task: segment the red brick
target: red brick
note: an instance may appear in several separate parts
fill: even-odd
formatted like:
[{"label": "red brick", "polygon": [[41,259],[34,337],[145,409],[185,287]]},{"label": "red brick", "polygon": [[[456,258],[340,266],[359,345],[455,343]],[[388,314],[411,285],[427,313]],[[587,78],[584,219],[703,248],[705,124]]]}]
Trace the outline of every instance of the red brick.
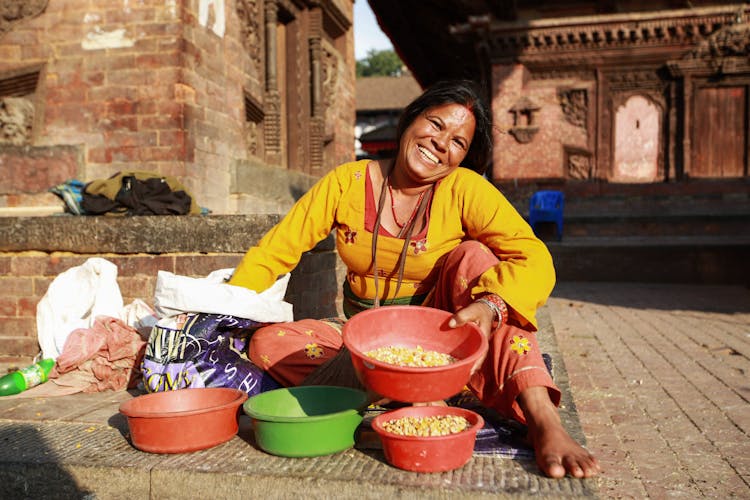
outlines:
[{"label": "red brick", "polygon": [[160,130],[181,129],[182,125],[182,115],[178,112],[173,114],[169,113],[165,113],[154,116],[148,116],[140,119],[141,128],[145,130]]},{"label": "red brick", "polygon": [[[154,292],[156,280],[156,276],[150,277],[141,276],[137,277],[124,277],[118,278],[118,282],[122,296],[126,304],[130,302],[134,299],[140,299],[148,303],[154,302],[153,301]],[[125,300],[126,296],[129,300]]]},{"label": "red brick", "polygon": [[[23,359],[32,358],[38,354],[40,350],[39,344],[35,334],[32,336],[6,335],[0,331],[0,357],[17,357]],[[4,321],[0,321],[0,328],[2,329]],[[24,366],[31,363],[26,362],[19,366]]]},{"label": "red brick", "polygon": [[140,157],[142,161],[147,161],[151,162],[156,161],[164,161],[185,159],[185,150],[184,145],[176,145],[178,146],[145,148],[141,150],[141,155]]},{"label": "red brick", "polygon": [[33,293],[33,297],[37,297],[41,298],[48,290],[50,285],[54,279],[52,276],[47,278],[33,278],[32,283]]},{"label": "red brick", "polygon": [[158,133],[158,142],[159,146],[166,146],[175,147],[181,150],[184,146],[185,138],[185,132],[181,130],[163,130]]},{"label": "red brick", "polygon": [[77,150],[69,147],[54,147],[22,148],[5,147],[0,152],[0,193],[4,194],[17,193],[43,193],[53,186],[76,176],[78,168]]},{"label": "red brick", "polygon": [[102,147],[97,148],[91,148],[88,150],[87,157],[88,162],[93,163],[110,163],[112,160],[112,152],[110,148]]},{"label": "red brick", "polygon": [[5,296],[18,297],[31,295],[32,291],[32,286],[30,281],[24,277],[6,276],[0,276],[0,290],[3,290],[3,295]]},{"label": "red brick", "polygon": [[115,114],[112,114],[108,117],[104,117],[98,121],[100,130],[111,131],[128,131],[135,132],[138,128],[138,118],[135,116],[119,116]]},{"label": "red brick", "polygon": [[35,297],[23,297],[18,300],[17,309],[17,317],[22,318],[27,317],[36,318],[37,304],[38,306],[39,299]]},{"label": "red brick", "polygon": [[115,265],[118,270],[118,277],[155,276],[159,269],[172,267],[173,259],[171,256],[159,255],[144,255],[135,256],[112,256],[107,259]]},{"label": "red brick", "polygon": [[123,98],[115,98],[107,103],[106,112],[112,115],[129,115],[135,113],[136,105],[135,101]]},{"label": "red brick", "polygon": [[[31,318],[0,318],[0,337],[14,337],[18,338],[23,337],[36,337],[36,320]],[[20,351],[14,351],[4,351],[7,354],[25,355],[30,353],[26,350]]]},{"label": "red brick", "polygon": [[138,91],[137,86],[124,84],[122,85],[111,85],[91,87],[89,91],[89,100],[96,102],[108,102],[115,99],[123,99],[135,102],[138,97]]},{"label": "red brick", "polygon": [[111,157],[113,162],[131,162],[140,160],[140,148],[131,146],[129,147],[122,147],[108,148],[108,153]]},{"label": "red brick", "polygon": [[182,256],[175,257],[175,274],[196,277],[204,277],[211,272],[219,269],[234,268],[242,258],[243,254],[222,254],[220,255]]},{"label": "red brick", "polygon": [[104,11],[103,20],[107,23],[116,25],[120,24],[133,25],[138,25],[145,22],[155,21],[156,17],[156,9],[149,7],[136,7],[134,6],[127,9],[108,9]]},{"label": "red brick", "polygon": [[136,58],[138,67],[152,69],[161,68],[178,67],[180,62],[180,54],[175,51],[170,51],[172,52],[153,54],[147,54],[141,55]]},{"label": "red brick", "polygon": [[15,297],[4,296],[0,296],[0,316],[7,317],[18,317],[18,299]]},{"label": "red brick", "polygon": [[47,276],[55,277],[67,270],[82,265],[87,261],[89,257],[85,256],[60,253],[54,253],[50,255],[47,268],[44,274]]},{"label": "red brick", "polygon": [[47,256],[36,256],[32,257],[22,256],[17,256],[12,259],[12,273],[17,276],[42,276],[47,265]]}]

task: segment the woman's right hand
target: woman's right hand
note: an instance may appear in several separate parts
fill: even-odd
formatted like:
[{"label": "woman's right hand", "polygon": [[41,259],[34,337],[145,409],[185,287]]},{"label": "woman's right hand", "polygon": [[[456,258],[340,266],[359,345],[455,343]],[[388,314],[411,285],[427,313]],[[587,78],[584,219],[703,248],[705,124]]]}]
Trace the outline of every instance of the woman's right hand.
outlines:
[{"label": "woman's right hand", "polygon": [[[448,325],[452,328],[460,327],[469,322],[475,323],[479,328],[483,334],[489,341],[491,337],[493,324],[495,317],[495,312],[488,306],[482,303],[475,302],[455,313],[450,319]],[[475,363],[470,371],[472,375],[479,370],[484,362],[487,353],[485,352]]]}]

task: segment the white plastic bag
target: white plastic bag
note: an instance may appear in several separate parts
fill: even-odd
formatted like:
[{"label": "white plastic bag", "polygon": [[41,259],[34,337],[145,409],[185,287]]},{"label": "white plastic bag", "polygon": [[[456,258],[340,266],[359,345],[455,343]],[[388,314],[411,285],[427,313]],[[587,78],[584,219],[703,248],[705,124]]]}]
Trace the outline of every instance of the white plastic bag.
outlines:
[{"label": "white plastic bag", "polygon": [[260,293],[238,286],[226,284],[234,269],[223,269],[212,272],[206,278],[194,278],[178,275],[165,271],[158,271],[154,300],[155,310],[160,317],[166,317],[188,312],[216,314],[223,314],[265,323],[293,321],[292,305],[283,300],[290,277],[288,273],[280,278],[268,289]]},{"label": "white plastic bag", "polygon": [[123,307],[123,300],[117,281],[117,266],[103,258],[90,258],[84,264],[69,269],[58,275],[52,282],[37,306],[37,334],[43,357],[57,359],[62,350],[69,333],[78,328],[90,328],[98,315],[119,317]]}]

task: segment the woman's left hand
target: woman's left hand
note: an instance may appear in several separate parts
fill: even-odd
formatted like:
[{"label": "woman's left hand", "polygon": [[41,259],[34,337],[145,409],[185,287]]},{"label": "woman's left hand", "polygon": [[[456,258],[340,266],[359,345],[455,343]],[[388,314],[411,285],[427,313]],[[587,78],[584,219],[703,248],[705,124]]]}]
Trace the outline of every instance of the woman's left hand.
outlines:
[{"label": "woman's left hand", "polygon": [[[495,313],[490,307],[482,303],[474,302],[459,311],[452,316],[449,321],[449,327],[454,328],[462,326],[469,322],[475,323],[479,328],[485,337],[489,340],[491,336],[492,332],[493,323],[495,319]],[[486,355],[480,357],[472,368],[472,374],[480,368]]]}]

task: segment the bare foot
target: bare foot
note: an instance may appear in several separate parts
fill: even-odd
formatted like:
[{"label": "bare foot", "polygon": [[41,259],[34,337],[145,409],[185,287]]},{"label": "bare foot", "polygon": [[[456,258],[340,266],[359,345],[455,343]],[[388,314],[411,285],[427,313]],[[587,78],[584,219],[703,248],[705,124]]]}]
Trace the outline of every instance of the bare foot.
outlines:
[{"label": "bare foot", "polygon": [[537,466],[547,475],[554,478],[562,478],[568,473],[572,476],[578,478],[586,478],[594,476],[600,472],[600,467],[595,457],[573,439],[563,427],[557,410],[550,400],[546,387],[533,387],[523,391],[518,400],[527,420],[530,438],[535,450]]}]

